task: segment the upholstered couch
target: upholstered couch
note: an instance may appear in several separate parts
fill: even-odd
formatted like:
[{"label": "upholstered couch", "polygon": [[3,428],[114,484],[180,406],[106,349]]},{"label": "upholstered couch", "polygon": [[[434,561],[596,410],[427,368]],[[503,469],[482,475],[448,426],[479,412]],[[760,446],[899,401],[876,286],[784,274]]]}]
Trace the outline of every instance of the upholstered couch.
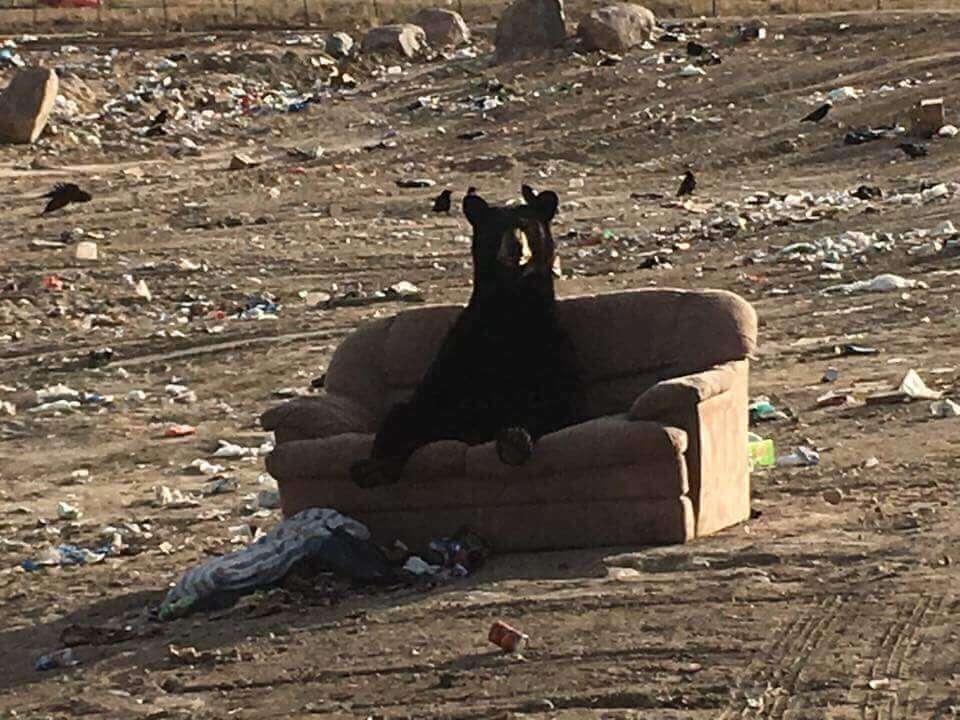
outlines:
[{"label": "upholstered couch", "polygon": [[414,547],[468,525],[501,551],[684,542],[743,521],[750,513],[750,487],[747,451],[748,357],[756,347],[757,315],[746,301],[728,292],[646,289],[561,300],[557,311],[577,347],[583,382],[578,404],[579,423],[540,439],[528,464],[516,468],[500,463],[493,442],[473,447],[452,440],[421,447],[410,459],[399,484],[367,490],[354,486],[347,472],[352,462],[368,455],[378,421],[391,404],[407,396],[420,379],[460,308],[456,306],[423,307],[365,324],[344,340],[330,363],[323,395],[296,399],[265,412],[262,427],[274,431],[277,445],[266,461],[268,471],[278,480],[283,510],[288,516],[310,506],[332,507],[367,524],[376,538],[387,542],[397,538]]}]

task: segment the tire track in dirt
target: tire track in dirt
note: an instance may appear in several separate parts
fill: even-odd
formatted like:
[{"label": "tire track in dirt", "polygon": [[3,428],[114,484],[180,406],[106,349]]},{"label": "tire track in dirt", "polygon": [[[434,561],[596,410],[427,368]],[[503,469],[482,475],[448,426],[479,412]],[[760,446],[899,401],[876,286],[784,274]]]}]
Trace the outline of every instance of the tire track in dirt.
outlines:
[{"label": "tire track in dirt", "polygon": [[719,716],[719,720],[732,720],[736,718],[758,718],[782,719],[788,709],[792,709],[795,693],[813,656],[832,646],[838,636],[838,620],[845,619],[842,628],[850,624],[850,612],[857,613],[858,604],[848,611],[842,596],[836,595],[822,599],[819,603],[800,609],[779,633],[762,657],[750,665],[745,678],[736,684],[742,689],[742,697],[733,699]]},{"label": "tire track in dirt", "polygon": [[[933,650],[931,646],[922,642],[921,633],[932,624],[932,620],[942,615],[944,607],[950,605],[949,599],[943,594],[932,596],[923,596],[898,605],[897,616],[886,628],[880,644],[880,652],[871,664],[870,675],[862,696],[857,702],[860,716],[863,720],[895,720],[915,717],[914,699],[922,699],[926,695],[924,682],[910,677],[911,657],[921,649]],[[887,688],[882,684],[886,681],[895,681],[899,687]],[[870,687],[870,682],[876,683],[877,687]]]}]

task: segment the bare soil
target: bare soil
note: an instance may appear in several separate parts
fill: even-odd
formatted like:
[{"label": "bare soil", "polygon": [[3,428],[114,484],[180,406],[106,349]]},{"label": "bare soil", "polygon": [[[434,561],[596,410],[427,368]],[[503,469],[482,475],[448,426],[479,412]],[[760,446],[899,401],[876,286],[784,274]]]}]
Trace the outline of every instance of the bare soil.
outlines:
[{"label": "bare soil", "polygon": [[[749,213],[746,199],[757,191],[825,193],[876,184],[889,195],[959,178],[960,139],[929,141],[930,157],[909,162],[890,140],[845,147],[847,128],[905,119],[916,99],[944,96],[953,122],[960,89],[960,14],[870,14],[771,18],[767,41],[735,45],[730,22],[697,24],[703,41],[716,44],[724,60],[701,78],[678,77],[679,64],[643,64],[639,49],[611,68],[567,54],[506,67],[490,67],[485,58],[430,62],[378,81],[365,73],[358,93],[324,100],[299,113],[267,113],[190,132],[175,123],[170,137],[148,142],[134,134],[146,110],[102,134],[102,147],[68,141],[81,119],[31,148],[0,148],[4,209],[0,222],[0,398],[16,404],[16,417],[0,416],[0,716],[24,718],[536,717],[571,718],[953,718],[960,708],[958,447],[960,419],[934,419],[926,402],[817,408],[828,365],[857,398],[894,385],[909,367],[949,396],[960,379],[957,254],[910,255],[906,246],[843,261],[842,282],[893,272],[928,285],[901,292],[826,296],[819,291],[837,282],[816,263],[749,261],[750,254],[852,230],[897,233],[959,219],[956,196],[921,205],[869,203],[781,224],[745,221],[737,232],[707,232],[710,219]],[[278,511],[250,515],[262,460],[226,461],[240,488],[182,510],[154,506],[154,486],[198,492],[206,479],[182,471],[223,439],[255,446],[266,438],[256,420],[285,387],[304,392],[324,370],[337,343],[363,319],[403,311],[401,303],[310,310],[298,292],[380,289],[408,279],[432,302],[462,302],[469,294],[468,226],[459,212],[440,218],[427,212],[436,189],[400,190],[395,179],[423,176],[461,193],[470,184],[497,201],[517,197],[521,181],[559,191],[563,203],[556,227],[565,271],[561,296],[649,286],[727,288],[751,300],[761,317],[761,345],[752,368],[752,395],[766,394],[791,418],[756,427],[785,454],[801,443],[820,449],[821,465],[754,472],[752,520],[681,548],[632,548],[496,557],[476,576],[426,589],[376,592],[319,580],[252,596],[233,608],[166,623],[150,622],[146,611],[192,563],[232,549],[229,526],[276,523]],[[121,50],[113,73],[64,85],[86,114],[131,85],[145,63],[175,52],[284,53],[284,33],[259,33],[255,38],[182,36],[173,49],[161,39],[73,38],[72,62],[91,62],[114,46]],[[123,531],[128,552],[93,565],[23,571],[18,564],[50,544],[97,545],[104,526],[133,522],[142,532]],[[58,383],[115,397],[114,403],[58,416],[31,414],[35,390]],[[309,86],[312,66],[277,62],[189,73],[188,83],[216,85],[228,71]],[[38,196],[59,179],[80,182],[95,200],[40,218]],[[485,115],[453,106],[495,77],[524,93]],[[523,659],[504,656],[486,642],[487,628],[502,617],[532,636]],[[865,91],[863,98],[840,103],[820,126],[798,125],[822,93],[845,84]],[[231,313],[250,294],[267,292],[281,304],[276,320],[236,320]],[[57,241],[64,232],[99,242],[99,261],[76,261],[74,246],[36,248],[32,241]],[[34,660],[71,644],[79,665],[38,673]],[[682,205],[671,198],[688,163],[701,179],[695,202]],[[24,52],[31,61],[58,63],[61,40],[42,40]],[[164,387],[175,380],[197,393],[194,403],[173,403]],[[874,345],[875,356],[837,357],[835,344]],[[112,364],[91,370],[87,353],[108,346],[116,352]],[[441,98],[447,112],[406,109],[424,94]],[[286,150],[316,144],[326,148],[320,160],[294,159]],[[263,162],[256,169],[226,170],[236,150]],[[194,437],[163,439],[171,422],[196,425]],[[670,268],[643,269],[651,253],[669,251]],[[83,510],[77,522],[57,519],[60,500]],[[202,139],[199,156],[181,152],[181,134]],[[138,298],[126,276],[147,282],[153,299]],[[190,320],[179,309],[203,299],[208,311]],[[170,646],[196,648],[195,659],[172,656]],[[41,281],[57,273],[64,290],[47,290]],[[488,135],[470,142],[457,136],[478,128]],[[606,230],[615,236],[592,245],[584,239]],[[397,146],[365,151],[387,135]],[[826,490],[842,491],[838,505],[823,498]],[[184,271],[181,257],[207,269]]]}]

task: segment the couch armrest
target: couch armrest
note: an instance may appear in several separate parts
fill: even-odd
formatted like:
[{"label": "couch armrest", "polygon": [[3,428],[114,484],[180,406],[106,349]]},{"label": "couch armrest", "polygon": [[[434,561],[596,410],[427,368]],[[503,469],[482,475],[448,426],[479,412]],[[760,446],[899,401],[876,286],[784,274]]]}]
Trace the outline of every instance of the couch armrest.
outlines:
[{"label": "couch armrest", "polygon": [[748,388],[749,360],[739,360],[722,364],[702,372],[657,383],[639,396],[630,409],[629,416],[631,420],[652,420],[681,428],[687,432],[689,442],[686,457],[691,498],[695,510],[697,536],[709,534],[747,519],[750,512],[750,482],[747,447],[748,421]]},{"label": "couch armrest", "polygon": [[699,373],[670,379],[659,382],[642,393],[634,402],[629,411],[629,419],[634,420],[659,420],[675,411],[679,407],[692,408],[731,389],[736,381],[736,362],[729,362]]},{"label": "couch armrest", "polygon": [[275,433],[277,444],[294,441],[323,438],[348,433],[373,433],[376,429],[377,419],[369,409],[347,396],[328,392],[317,397],[297,398],[266,411],[261,417],[261,424],[264,429]]}]

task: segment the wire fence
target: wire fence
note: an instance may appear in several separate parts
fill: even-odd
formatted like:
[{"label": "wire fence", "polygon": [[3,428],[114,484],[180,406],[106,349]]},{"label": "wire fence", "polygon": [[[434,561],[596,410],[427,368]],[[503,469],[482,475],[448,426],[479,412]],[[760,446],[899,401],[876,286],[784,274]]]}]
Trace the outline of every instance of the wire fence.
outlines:
[{"label": "wire fence", "polygon": [[[265,26],[288,27],[318,26],[326,28],[361,28],[373,25],[406,21],[419,9],[437,6],[459,11],[470,24],[493,23],[507,4],[507,0],[212,0],[205,2],[197,0],[0,0],[0,34],[30,27],[38,30],[64,28],[78,29],[131,30],[178,29],[183,30]],[[651,0],[643,3],[661,17],[740,16],[775,14],[804,14],[853,11],[960,10],[960,0]],[[573,18],[599,3],[586,0],[567,0],[567,13]]]}]

